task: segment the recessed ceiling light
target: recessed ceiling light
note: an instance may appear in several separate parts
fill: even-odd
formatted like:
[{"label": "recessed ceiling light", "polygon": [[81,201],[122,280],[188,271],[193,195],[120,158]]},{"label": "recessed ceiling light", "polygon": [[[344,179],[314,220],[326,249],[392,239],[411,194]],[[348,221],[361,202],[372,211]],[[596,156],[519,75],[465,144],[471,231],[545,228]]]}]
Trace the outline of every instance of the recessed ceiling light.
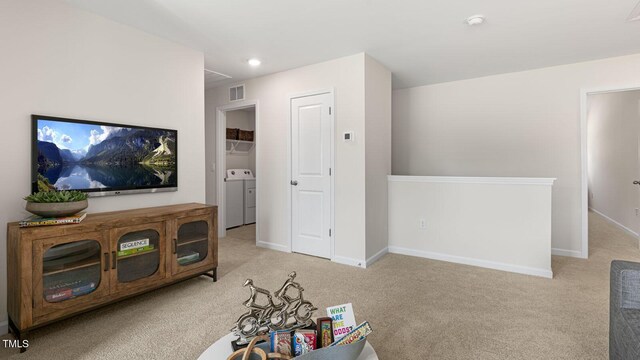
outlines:
[{"label": "recessed ceiling light", "polygon": [[250,66],[254,66],[255,67],[260,65],[261,63],[261,61],[260,60],[256,58],[252,58],[247,61]]},{"label": "recessed ceiling light", "polygon": [[483,24],[485,20],[485,17],[482,15],[474,15],[469,17],[464,21],[469,25],[471,26]]}]

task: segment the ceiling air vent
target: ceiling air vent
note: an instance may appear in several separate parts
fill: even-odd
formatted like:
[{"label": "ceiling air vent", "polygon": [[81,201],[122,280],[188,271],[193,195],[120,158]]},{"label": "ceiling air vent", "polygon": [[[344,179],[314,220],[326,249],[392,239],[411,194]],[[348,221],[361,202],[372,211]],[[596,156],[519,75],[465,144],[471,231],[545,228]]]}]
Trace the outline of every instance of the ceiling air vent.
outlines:
[{"label": "ceiling air vent", "polygon": [[245,91],[244,84],[232,87],[229,88],[229,100],[231,101],[235,101],[244,100],[245,96]]},{"label": "ceiling air vent", "polygon": [[636,5],[636,6],[629,16],[627,20],[628,22],[636,21],[640,20],[640,3]]}]

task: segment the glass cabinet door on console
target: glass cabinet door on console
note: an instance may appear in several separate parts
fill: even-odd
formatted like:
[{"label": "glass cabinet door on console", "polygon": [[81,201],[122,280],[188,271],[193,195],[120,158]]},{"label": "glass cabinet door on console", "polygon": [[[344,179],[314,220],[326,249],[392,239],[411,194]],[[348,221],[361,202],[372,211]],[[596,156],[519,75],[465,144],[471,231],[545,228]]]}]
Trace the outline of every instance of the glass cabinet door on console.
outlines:
[{"label": "glass cabinet door on console", "polygon": [[109,249],[108,242],[101,232],[88,233],[35,240],[33,244],[33,275],[34,283],[33,306],[34,316],[38,317],[53,312],[70,308],[77,309],[90,306],[96,301],[109,294]]},{"label": "glass cabinet door on console", "polygon": [[213,264],[213,255],[209,240],[213,237],[213,227],[211,215],[196,216],[180,218],[176,220],[172,231],[173,235],[171,246],[172,252],[172,259],[171,266],[173,274],[189,271],[193,269]]},{"label": "glass cabinet door on console", "polygon": [[165,278],[165,231],[163,223],[153,223],[111,230],[111,292],[118,292],[136,288],[157,285],[157,281]]}]

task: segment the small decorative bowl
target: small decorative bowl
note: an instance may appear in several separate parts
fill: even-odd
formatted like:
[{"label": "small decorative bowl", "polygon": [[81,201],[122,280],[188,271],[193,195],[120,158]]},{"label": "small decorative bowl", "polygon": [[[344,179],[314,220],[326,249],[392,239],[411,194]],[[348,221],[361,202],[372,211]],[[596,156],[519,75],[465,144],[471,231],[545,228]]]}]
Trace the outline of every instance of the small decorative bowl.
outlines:
[{"label": "small decorative bowl", "polygon": [[41,203],[27,202],[25,209],[29,212],[42,217],[61,217],[73,215],[87,208],[89,202],[85,199],[80,201],[55,203]]}]

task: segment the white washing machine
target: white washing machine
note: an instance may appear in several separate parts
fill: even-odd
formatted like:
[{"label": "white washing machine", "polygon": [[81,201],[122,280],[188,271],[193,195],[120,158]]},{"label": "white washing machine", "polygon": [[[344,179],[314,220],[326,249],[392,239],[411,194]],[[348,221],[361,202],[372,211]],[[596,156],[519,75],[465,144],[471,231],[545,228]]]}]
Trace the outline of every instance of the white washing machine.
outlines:
[{"label": "white washing machine", "polygon": [[255,199],[255,179],[250,169],[229,169],[225,178],[226,188],[226,202],[225,206],[226,222],[226,229],[256,222]]}]

